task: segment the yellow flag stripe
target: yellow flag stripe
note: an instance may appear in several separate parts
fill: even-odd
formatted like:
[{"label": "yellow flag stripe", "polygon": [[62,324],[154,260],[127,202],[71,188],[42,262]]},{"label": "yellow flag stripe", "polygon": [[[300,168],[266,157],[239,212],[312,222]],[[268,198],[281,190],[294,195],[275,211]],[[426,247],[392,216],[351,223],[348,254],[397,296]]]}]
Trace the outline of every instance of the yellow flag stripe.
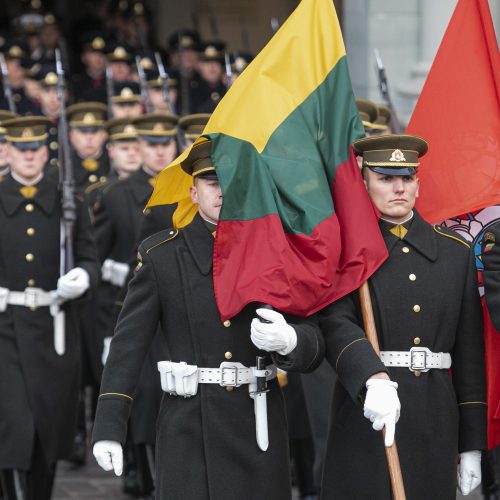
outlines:
[{"label": "yellow flag stripe", "polygon": [[322,83],[345,52],[339,23],[334,8],[332,0],[303,0],[278,32],[241,75],[227,93],[207,124],[204,134],[221,133],[252,143],[259,153],[263,151],[271,135],[286,118],[293,111]]}]

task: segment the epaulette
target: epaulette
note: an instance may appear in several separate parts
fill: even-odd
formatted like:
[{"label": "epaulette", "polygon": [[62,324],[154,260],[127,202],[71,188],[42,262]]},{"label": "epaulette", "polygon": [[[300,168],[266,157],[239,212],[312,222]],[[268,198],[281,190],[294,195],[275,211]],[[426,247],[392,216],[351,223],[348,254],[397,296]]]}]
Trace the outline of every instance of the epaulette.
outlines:
[{"label": "epaulette", "polygon": [[99,181],[91,184],[85,188],[84,193],[87,194],[91,193],[91,192],[107,183],[108,180],[104,180],[106,181]]},{"label": "epaulette", "polygon": [[470,244],[456,233],[451,230],[447,230],[454,234],[449,234],[442,226],[438,225],[434,225],[433,228],[436,233],[440,235],[451,239],[467,247],[468,248],[470,248]]},{"label": "epaulette", "polygon": [[118,178],[113,182],[109,182],[103,189],[103,194],[107,193],[112,189],[118,185],[122,185],[126,179],[122,178]]},{"label": "epaulette", "polygon": [[148,253],[155,248],[175,238],[179,233],[178,229],[172,228],[163,230],[147,238],[143,241],[141,245],[145,248],[147,254]]}]

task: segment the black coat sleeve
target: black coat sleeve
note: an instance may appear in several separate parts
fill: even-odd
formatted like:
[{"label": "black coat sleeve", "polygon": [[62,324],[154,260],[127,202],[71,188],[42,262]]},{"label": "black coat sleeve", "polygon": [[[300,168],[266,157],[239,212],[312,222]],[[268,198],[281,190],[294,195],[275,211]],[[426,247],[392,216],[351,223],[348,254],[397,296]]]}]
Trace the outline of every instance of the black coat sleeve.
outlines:
[{"label": "black coat sleeve", "polygon": [[359,310],[355,298],[355,293],[351,293],[325,308],[320,314],[320,326],[325,338],[326,357],[337,373],[340,381],[354,401],[358,401],[364,390],[366,379],[378,372],[387,372],[386,367],[382,363],[367,339],[361,326]]},{"label": "black coat sleeve", "polygon": [[452,373],[460,414],[459,441],[459,452],[474,450],[482,450],[487,448],[487,416],[486,393],[485,356],[482,313],[481,304],[478,290],[477,277],[473,250],[469,254],[469,264],[464,286],[461,310],[456,339],[452,355]]},{"label": "black coat sleeve", "polygon": [[289,320],[289,322],[296,332],[297,336],[297,346],[289,355],[283,356],[277,353],[272,354],[273,360],[278,367],[284,370],[289,371],[306,373],[312,371],[318,367],[324,358],[324,340],[319,327],[317,315],[313,315],[308,318],[300,320]]},{"label": "black coat sleeve", "polygon": [[496,224],[487,231],[493,235],[494,241],[483,239],[483,244],[482,261],[484,266],[483,277],[484,281],[486,305],[493,324],[498,332],[500,332],[500,224]]},{"label": "black coat sleeve", "polygon": [[93,229],[89,212],[88,207],[84,202],[77,202],[77,218],[74,233],[74,263],[75,267],[80,267],[86,270],[89,275],[90,281],[90,291],[94,290],[97,286],[100,278],[100,272],[98,262],[97,253]]},{"label": "black coat sleeve", "polygon": [[125,439],[128,419],[135,389],[148,349],[157,330],[161,312],[157,280],[150,257],[141,245],[139,250],[142,260],[134,277],[130,282],[129,289],[119,316],[113,339],[111,343],[109,355],[104,369],[93,432],[93,442],[101,440],[112,440],[124,443]]}]

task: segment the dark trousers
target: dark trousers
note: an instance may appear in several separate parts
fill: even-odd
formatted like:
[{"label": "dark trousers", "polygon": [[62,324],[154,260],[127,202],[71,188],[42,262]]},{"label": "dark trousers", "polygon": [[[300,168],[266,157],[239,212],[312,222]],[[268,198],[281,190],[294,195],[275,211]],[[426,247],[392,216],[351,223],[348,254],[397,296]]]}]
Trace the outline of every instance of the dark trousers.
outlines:
[{"label": "dark trousers", "polygon": [[56,464],[49,464],[44,454],[38,439],[36,438],[29,471],[22,470],[4,469],[0,470],[0,475],[1,491],[3,496],[3,500],[50,500],[54,483]]}]

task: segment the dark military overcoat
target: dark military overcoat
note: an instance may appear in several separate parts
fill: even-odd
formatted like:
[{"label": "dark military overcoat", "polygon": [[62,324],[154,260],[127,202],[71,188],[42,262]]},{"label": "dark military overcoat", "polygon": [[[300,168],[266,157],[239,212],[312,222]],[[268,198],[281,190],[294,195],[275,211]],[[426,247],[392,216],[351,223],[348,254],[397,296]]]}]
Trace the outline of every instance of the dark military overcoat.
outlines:
[{"label": "dark military overcoat", "polygon": [[489,314],[495,329],[500,333],[500,222],[490,226],[483,236],[482,247],[482,254],[481,258],[484,266],[483,276],[485,291],[485,299]]},{"label": "dark military overcoat", "polygon": [[[66,352],[59,356],[54,349],[53,320],[48,307],[33,308],[8,305],[6,311],[0,314],[0,468],[29,469],[35,433],[39,436],[47,460],[52,463],[70,453],[76,418],[79,382],[80,339],[75,315],[77,304],[72,301],[65,304],[66,318]],[[37,191],[33,198],[24,198],[20,192],[21,186],[8,174],[0,186],[0,286],[13,291],[22,291],[30,285],[48,291],[56,289],[59,276],[61,195],[55,182],[47,175],[36,185]],[[89,273],[91,286],[95,287],[98,277],[96,250],[88,213],[82,203],[78,203],[77,219],[74,230],[74,251],[75,267],[81,267]]]},{"label": "dark military overcoat", "polygon": [[[200,217],[196,216],[193,222],[181,231],[167,230],[148,238],[139,248],[142,260],[130,285],[111,346],[110,354],[105,368],[94,428],[93,440],[115,440],[124,443],[127,420],[137,378],[147,351],[159,323],[172,360],[205,367],[217,367],[229,358],[246,366],[255,366],[256,355],[261,354],[250,341],[250,322],[255,313],[255,306],[249,306],[229,322],[221,323],[215,301],[212,274],[213,237]],[[230,391],[216,384],[199,384],[197,396],[187,398],[164,395],[157,423],[156,499],[161,500],[172,498],[199,500],[210,499],[216,500],[291,499],[286,420],[283,399],[278,383],[275,379],[269,382],[270,390],[267,394],[270,445],[267,452],[260,451],[256,444],[253,400],[249,397],[248,384]],[[312,321],[300,324],[299,330],[316,338]],[[318,348],[311,342],[316,355],[320,354]]]},{"label": "dark military overcoat", "polygon": [[[398,395],[401,402],[401,417],[396,426],[396,437],[407,500],[450,500],[456,498],[457,460],[459,452],[486,449],[486,410],[484,349],[481,308],[473,256],[466,242],[451,231],[439,226],[430,226],[416,213],[405,239],[399,239],[383,227],[382,232],[389,251],[389,258],[369,281],[381,351],[408,351],[413,347],[426,347],[435,352],[451,353],[452,361],[451,373],[445,369],[433,369],[427,372],[413,372],[406,368],[388,367],[390,378],[398,383]],[[363,335],[360,306],[356,292],[325,308],[320,315],[320,322],[326,345],[326,356],[338,373],[339,381],[336,386],[332,408],[332,417],[323,478],[322,498],[340,500],[391,499],[389,479],[381,434],[373,430],[369,421],[363,415],[362,404],[365,382],[374,373],[386,370]],[[308,359],[299,353],[287,366],[297,368]]]},{"label": "dark military overcoat", "polygon": [[72,166],[74,174],[75,186],[78,190],[83,191],[89,186],[98,182],[103,183],[105,182],[110,174],[110,160],[106,149],[104,146],[99,156],[94,159],[82,159],[74,149],[72,151]]}]

